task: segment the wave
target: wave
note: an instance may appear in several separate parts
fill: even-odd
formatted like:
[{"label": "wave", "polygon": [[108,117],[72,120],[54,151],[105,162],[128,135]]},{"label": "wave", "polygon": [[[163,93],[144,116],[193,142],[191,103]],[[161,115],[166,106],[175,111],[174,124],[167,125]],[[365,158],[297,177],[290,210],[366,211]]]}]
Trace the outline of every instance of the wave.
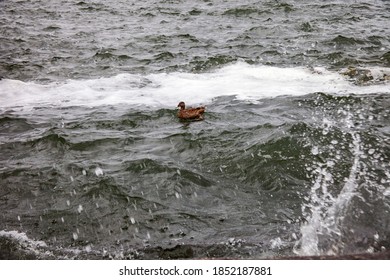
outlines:
[{"label": "wave", "polygon": [[[174,108],[179,100],[185,100],[189,105],[206,104],[221,96],[233,96],[239,100],[247,100],[251,101],[280,96],[300,96],[318,92],[322,92],[330,94],[356,94],[389,93],[387,79],[383,79],[379,82],[362,86],[352,83],[345,74],[329,71],[320,67],[312,69],[298,67],[294,68],[286,68],[258,65],[252,65],[242,62],[237,62],[225,66],[217,71],[206,73],[184,73],[180,72],[147,74],[121,74],[111,77],[87,80],[70,80],[45,84],[6,79],[0,80],[0,87],[3,101],[0,108],[27,107],[45,106],[54,107],[85,106],[90,107],[106,105],[144,106],[152,108]],[[376,68],[369,71],[385,77],[389,77],[390,68]]]},{"label": "wave", "polygon": [[28,119],[15,117],[5,115],[0,117],[0,128],[1,130],[0,135],[7,135],[15,133],[22,133],[29,130],[33,129],[33,126],[26,120]]}]

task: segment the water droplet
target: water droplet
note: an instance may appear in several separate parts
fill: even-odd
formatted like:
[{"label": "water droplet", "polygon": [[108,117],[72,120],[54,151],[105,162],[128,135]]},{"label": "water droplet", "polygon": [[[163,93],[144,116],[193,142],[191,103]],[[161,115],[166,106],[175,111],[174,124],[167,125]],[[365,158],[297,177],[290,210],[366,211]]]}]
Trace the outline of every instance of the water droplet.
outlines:
[{"label": "water droplet", "polygon": [[67,206],[70,206],[70,201],[68,199],[66,202]]},{"label": "water droplet", "polygon": [[61,219],[62,223],[64,223],[64,218],[62,216]]},{"label": "water droplet", "polygon": [[100,167],[96,167],[95,172],[96,176],[102,176],[103,175],[103,171]]},{"label": "water droplet", "polygon": [[279,236],[278,238],[272,239],[271,242],[271,249],[280,249],[282,247],[283,243],[283,242]]},{"label": "water droplet", "polygon": [[328,173],[325,173],[324,175],[324,179],[327,181],[332,181],[333,179],[332,178],[332,174]]},{"label": "water droplet", "polygon": [[134,217],[130,217],[130,220],[132,224],[135,224],[136,221],[135,221]]},{"label": "water droplet", "polygon": [[292,233],[292,238],[295,240],[297,240],[297,235],[294,233]]},{"label": "water droplet", "polygon": [[179,176],[181,176],[181,173],[179,169],[176,170],[176,171]]},{"label": "water droplet", "polygon": [[375,249],[374,248],[370,246],[367,250],[368,253],[374,253]]},{"label": "water droplet", "polygon": [[74,180],[73,176],[70,176],[71,183],[72,182],[74,182]]},{"label": "water droplet", "polygon": [[85,177],[87,174],[86,170],[83,169],[82,172],[82,173]]},{"label": "water droplet", "polygon": [[78,211],[80,214],[83,210],[83,207],[84,206],[80,205],[78,207]]},{"label": "water droplet", "polygon": [[335,162],[330,160],[328,161],[327,162],[327,166],[329,167],[333,167],[335,164]]},{"label": "water droplet", "polygon": [[18,215],[17,217],[18,221],[21,221],[21,217]]},{"label": "water droplet", "polygon": [[369,152],[367,153],[371,155],[375,153],[375,149],[370,149],[367,151]]},{"label": "water droplet", "polygon": [[76,240],[78,239],[78,234],[77,233],[73,233],[73,239]]}]

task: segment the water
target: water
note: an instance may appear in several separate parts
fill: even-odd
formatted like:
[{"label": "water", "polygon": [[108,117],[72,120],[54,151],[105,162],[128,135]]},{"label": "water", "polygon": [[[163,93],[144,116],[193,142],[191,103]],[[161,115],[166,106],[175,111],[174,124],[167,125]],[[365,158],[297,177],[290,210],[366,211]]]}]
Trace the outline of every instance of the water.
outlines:
[{"label": "water", "polygon": [[[55,1],[0,1],[0,179],[0,242],[4,258],[17,255],[26,258],[191,258],[214,257],[257,258],[304,255],[338,255],[380,251],[389,249],[390,166],[389,87],[390,68],[389,53],[389,2],[324,1],[246,1],[238,3],[222,1]],[[177,120],[175,106],[182,100],[191,106],[206,105],[205,121],[188,123]]]}]

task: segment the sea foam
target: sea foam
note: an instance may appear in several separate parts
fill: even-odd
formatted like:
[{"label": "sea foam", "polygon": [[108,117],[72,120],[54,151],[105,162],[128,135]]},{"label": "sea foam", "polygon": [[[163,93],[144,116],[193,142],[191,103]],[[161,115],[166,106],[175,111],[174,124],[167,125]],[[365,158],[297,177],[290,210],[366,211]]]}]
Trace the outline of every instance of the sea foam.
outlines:
[{"label": "sea foam", "polygon": [[363,86],[357,86],[347,80],[344,75],[321,68],[310,69],[301,67],[293,68],[284,68],[269,66],[250,65],[243,62],[238,62],[209,73],[186,73],[180,72],[147,74],[149,75],[129,74],[119,74],[115,76],[88,80],[69,80],[62,82],[53,82],[46,85],[31,81],[27,82],[7,79],[0,81],[0,96],[2,100],[0,107],[5,108],[19,107],[28,108],[39,106],[64,107],[71,106],[85,106],[92,107],[96,106],[124,104],[130,106],[144,106],[154,108],[173,108],[182,100],[189,104],[197,105],[210,103],[214,98],[222,96],[232,96],[241,100],[256,100],[281,96],[298,96],[318,92],[323,92],[333,94],[355,94],[388,93],[388,83]]}]

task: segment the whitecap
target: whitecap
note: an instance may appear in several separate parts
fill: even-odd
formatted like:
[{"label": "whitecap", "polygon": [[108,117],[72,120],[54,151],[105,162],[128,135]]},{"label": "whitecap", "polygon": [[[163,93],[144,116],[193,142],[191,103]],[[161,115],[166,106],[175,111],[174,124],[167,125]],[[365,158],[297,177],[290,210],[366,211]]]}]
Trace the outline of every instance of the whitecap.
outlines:
[{"label": "whitecap", "polygon": [[320,73],[304,67],[285,68],[261,65],[250,65],[243,62],[239,62],[208,73],[188,73],[178,72],[149,74],[145,75],[135,74],[121,74],[111,77],[86,80],[68,80],[64,82],[55,82],[47,84],[41,84],[32,81],[28,82],[6,79],[0,80],[0,96],[2,100],[0,108],[21,107],[25,109],[37,106],[59,107],[76,106],[83,106],[92,107],[104,105],[115,105],[138,106],[154,108],[175,108],[179,100],[183,100],[193,105],[210,103],[214,98],[222,96],[233,96],[237,99],[253,101],[280,96],[299,96],[317,92],[322,92],[336,94],[350,94],[388,93],[388,83],[363,86],[357,86],[346,79],[342,74],[322,69]]}]

